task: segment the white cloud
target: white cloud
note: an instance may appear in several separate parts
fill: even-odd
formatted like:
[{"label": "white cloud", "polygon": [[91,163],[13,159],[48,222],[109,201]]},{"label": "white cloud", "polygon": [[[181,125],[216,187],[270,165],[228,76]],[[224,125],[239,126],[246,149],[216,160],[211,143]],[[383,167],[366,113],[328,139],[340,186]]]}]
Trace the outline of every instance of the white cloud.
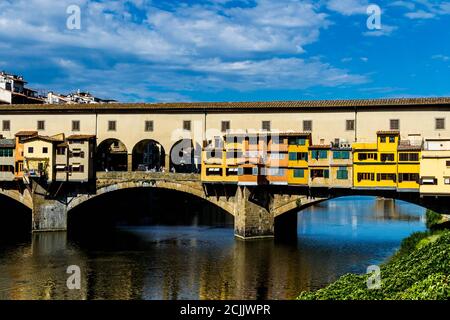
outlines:
[{"label": "white cloud", "polygon": [[404,15],[410,19],[431,19],[435,18],[436,15],[434,13],[423,11],[425,10],[420,10],[413,12],[409,12]]},{"label": "white cloud", "polygon": [[448,61],[450,60],[450,57],[445,55],[439,54],[435,55],[433,55],[432,58],[433,59],[435,60]]},{"label": "white cloud", "polygon": [[[99,96],[115,98],[122,100],[175,99],[190,99],[185,93],[200,89],[205,90],[256,90],[261,88],[284,89],[300,89],[317,86],[330,87],[368,82],[366,76],[354,74],[347,70],[337,68],[325,62],[304,57],[305,47],[318,41],[321,32],[332,24],[329,16],[319,10],[323,7],[315,1],[303,0],[258,0],[253,4],[249,1],[245,6],[235,7],[223,6],[228,0],[214,0],[200,4],[170,3],[170,7],[163,7],[155,2],[140,0],[131,1],[140,11],[129,10],[125,1],[108,0],[103,2],[94,2],[86,0],[1,0],[0,5],[0,43],[10,43],[17,49],[10,53],[11,61],[32,58],[38,63],[45,64],[48,68],[57,67],[61,75],[57,79],[50,81],[51,89],[64,91],[68,86],[73,89],[89,84],[84,90],[96,91]],[[66,30],[66,9],[69,4],[78,4],[81,8],[82,30]],[[339,7],[348,13],[349,8]]]},{"label": "white cloud", "polygon": [[365,0],[329,0],[327,4],[328,9],[340,13],[340,14],[348,16],[358,14],[366,14],[367,7],[369,6],[369,2]]},{"label": "white cloud", "polygon": [[381,29],[377,29],[364,32],[363,34],[366,36],[378,37],[383,36],[390,36],[394,31],[398,29],[399,28],[395,26],[385,25],[387,24],[382,24],[381,27]]}]

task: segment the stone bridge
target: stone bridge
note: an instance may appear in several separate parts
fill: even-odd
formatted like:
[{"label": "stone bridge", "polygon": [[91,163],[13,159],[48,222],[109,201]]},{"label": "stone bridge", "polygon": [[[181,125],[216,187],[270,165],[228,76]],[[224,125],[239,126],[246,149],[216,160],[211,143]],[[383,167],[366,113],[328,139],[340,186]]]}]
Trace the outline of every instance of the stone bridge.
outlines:
[{"label": "stone bridge", "polygon": [[89,200],[107,193],[125,189],[140,188],[160,188],[190,194],[220,208],[227,213],[235,217],[235,235],[242,238],[249,238],[272,237],[274,234],[275,218],[285,213],[302,209],[324,200],[323,198],[309,199],[304,195],[289,195],[270,192],[266,190],[255,192],[255,189],[233,185],[226,185],[209,188],[203,185],[198,174],[151,173],[145,172],[97,172],[96,194],[82,194],[69,198],[67,202],[67,212]]},{"label": "stone bridge", "polygon": [[141,172],[98,172],[95,187],[89,192],[77,190],[69,192],[62,191],[54,197],[47,186],[42,186],[34,180],[30,188],[12,188],[4,187],[0,188],[0,194],[15,200],[32,210],[33,231],[46,231],[67,230],[67,216],[72,209],[92,199],[117,190],[140,188],[156,188],[182,192],[204,200],[205,202],[218,207],[234,217],[235,236],[246,239],[272,237],[282,229],[281,235],[287,233],[288,228],[296,232],[297,212],[311,205],[333,198],[352,195],[367,195],[398,199],[416,204],[444,214],[450,214],[449,197],[442,197],[424,198],[417,192],[410,193],[382,190],[365,190],[345,189],[296,187],[280,186],[264,186],[252,187],[227,184],[203,185],[198,174],[161,173]]}]

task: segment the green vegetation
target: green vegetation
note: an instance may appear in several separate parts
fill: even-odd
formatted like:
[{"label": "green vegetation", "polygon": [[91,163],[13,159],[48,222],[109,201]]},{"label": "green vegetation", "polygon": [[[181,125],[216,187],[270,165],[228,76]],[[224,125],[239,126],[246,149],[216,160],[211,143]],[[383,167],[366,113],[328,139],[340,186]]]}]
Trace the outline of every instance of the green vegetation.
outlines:
[{"label": "green vegetation", "polygon": [[367,281],[370,275],[363,275],[349,274],[345,275],[327,287],[314,292],[302,292],[297,299],[304,300],[317,300],[330,299],[334,300],[363,299],[375,300],[382,299],[402,299],[415,300],[419,299],[446,300],[450,299],[450,230],[416,232],[403,241],[399,250],[390,260],[381,266],[381,289],[367,289]]},{"label": "green vegetation", "polygon": [[435,227],[442,222],[442,215],[433,211],[428,209],[426,212],[426,226],[431,229]]}]

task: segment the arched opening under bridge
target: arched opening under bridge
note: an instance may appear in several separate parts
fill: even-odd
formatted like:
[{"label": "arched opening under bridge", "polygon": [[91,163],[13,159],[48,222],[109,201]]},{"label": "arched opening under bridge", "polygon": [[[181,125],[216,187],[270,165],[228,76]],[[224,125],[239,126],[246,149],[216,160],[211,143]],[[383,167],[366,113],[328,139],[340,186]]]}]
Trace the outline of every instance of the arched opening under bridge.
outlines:
[{"label": "arched opening under bridge", "polygon": [[107,139],[102,141],[97,148],[96,159],[96,171],[127,171],[128,167],[128,152],[126,147],[124,143],[117,139]]},{"label": "arched opening under bridge", "polygon": [[146,139],[139,142],[134,146],[132,153],[132,171],[141,170],[151,170],[159,171],[164,170],[166,166],[165,161],[166,153],[162,145],[158,142],[150,139]]}]

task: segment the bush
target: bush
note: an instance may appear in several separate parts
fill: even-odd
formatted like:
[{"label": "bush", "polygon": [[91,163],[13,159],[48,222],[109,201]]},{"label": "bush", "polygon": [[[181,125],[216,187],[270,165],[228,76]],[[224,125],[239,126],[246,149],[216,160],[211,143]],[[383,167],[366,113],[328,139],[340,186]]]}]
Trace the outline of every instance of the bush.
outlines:
[{"label": "bush", "polygon": [[403,241],[401,248],[393,258],[381,267],[381,279],[382,283],[380,289],[368,289],[366,283],[369,275],[358,275],[350,274],[343,276],[327,287],[314,292],[307,292],[301,293],[298,299],[307,300],[345,300],[349,299],[366,300],[391,299],[440,299],[445,300],[450,299],[450,231],[446,230],[438,233],[415,233]]},{"label": "bush", "polygon": [[440,223],[442,219],[442,215],[438,213],[431,210],[427,209],[426,214],[426,224],[427,228],[431,229]]}]

